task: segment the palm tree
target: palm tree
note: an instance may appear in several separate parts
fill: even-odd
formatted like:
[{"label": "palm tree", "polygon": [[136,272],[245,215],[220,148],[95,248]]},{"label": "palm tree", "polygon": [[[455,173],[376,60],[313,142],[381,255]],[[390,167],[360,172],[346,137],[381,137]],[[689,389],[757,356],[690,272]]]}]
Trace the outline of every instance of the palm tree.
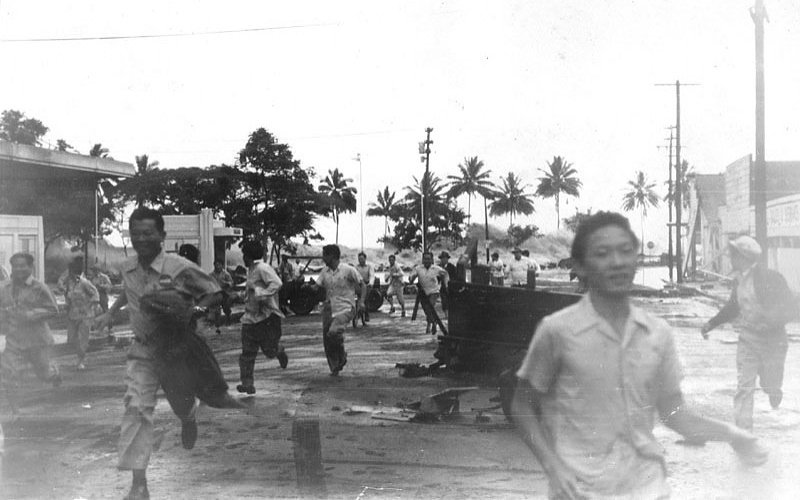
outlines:
[{"label": "palm tree", "polygon": [[388,238],[387,237],[389,226],[388,221],[391,214],[395,207],[395,192],[390,192],[387,185],[382,192],[378,190],[377,199],[377,203],[370,202],[370,207],[365,214],[368,216],[381,216],[385,218],[384,239]]},{"label": "palm tree", "polygon": [[[432,227],[440,230],[448,221],[451,210],[455,209],[455,202],[448,194],[448,186],[441,183],[441,179],[431,172],[427,172],[420,178],[412,177],[414,184],[405,187],[406,193],[403,202],[420,229],[424,226],[421,220],[423,193],[425,202],[425,218],[428,222],[428,230]],[[430,247],[430,242],[426,235],[426,247]]]},{"label": "palm tree", "polygon": [[[149,173],[159,165],[159,161],[150,162],[147,154],[135,156],[136,170],[135,178],[138,180]],[[143,206],[145,199],[145,191],[139,183],[140,189],[137,189],[136,196],[135,194],[137,208]],[[99,144],[94,146],[100,146]]]},{"label": "palm tree", "polygon": [[468,194],[468,219],[471,223],[471,199],[474,194],[479,194],[485,198],[492,195],[496,186],[488,179],[490,178],[491,170],[482,171],[484,163],[475,156],[468,158],[464,157],[464,162],[458,166],[461,175],[455,176],[447,176],[450,181],[448,184],[448,195],[456,199],[463,194]]},{"label": "palm tree", "polygon": [[539,178],[539,184],[536,190],[536,195],[546,198],[554,197],[557,214],[557,228],[560,228],[560,194],[563,193],[567,195],[577,197],[582,186],[582,182],[576,177],[577,171],[573,168],[571,164],[559,156],[555,156],[552,162],[548,163],[549,172],[543,169],[538,169],[545,175]]},{"label": "palm tree", "polygon": [[92,157],[107,158],[110,149],[103,147],[101,143],[97,143],[92,146],[89,152],[89,156]]},{"label": "palm tree", "polygon": [[492,203],[490,207],[490,213],[494,216],[498,216],[508,214],[510,218],[509,222],[512,226],[514,217],[518,213],[529,215],[534,212],[534,205],[530,195],[524,192],[529,186],[522,183],[521,179],[514,174],[510,172],[507,177],[502,179],[502,187],[497,193],[496,199]]},{"label": "palm tree", "polygon": [[644,220],[648,206],[657,207],[659,202],[659,197],[654,189],[656,184],[647,181],[645,174],[641,171],[637,171],[635,180],[628,182],[629,191],[624,194],[623,199],[622,208],[626,211],[631,211],[637,208],[641,209],[641,228],[642,248],[644,248]]},{"label": "palm tree", "polygon": [[327,197],[332,211],[334,221],[336,225],[336,236],[335,241],[338,245],[339,221],[340,213],[355,212],[357,208],[357,202],[356,197],[357,189],[348,185],[354,180],[350,178],[344,178],[342,173],[336,167],[333,171],[329,170],[328,174],[319,186],[319,191]]}]

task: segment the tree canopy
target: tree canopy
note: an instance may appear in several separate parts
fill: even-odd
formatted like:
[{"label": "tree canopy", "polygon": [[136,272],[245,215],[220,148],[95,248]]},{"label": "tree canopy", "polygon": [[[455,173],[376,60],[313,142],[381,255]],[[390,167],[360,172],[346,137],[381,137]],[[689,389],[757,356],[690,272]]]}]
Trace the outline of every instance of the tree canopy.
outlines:
[{"label": "tree canopy", "polygon": [[421,222],[422,192],[426,196],[426,216],[429,233],[442,238],[450,238],[456,241],[460,241],[465,215],[456,205],[454,200],[447,195],[446,187],[439,178],[430,172],[426,172],[420,180],[413,176],[414,184],[405,188],[406,193],[401,202],[397,203],[389,218],[395,222],[394,233],[389,241],[400,250],[412,248],[418,250],[422,248],[422,226]]},{"label": "tree canopy", "polygon": [[9,109],[2,112],[0,119],[0,139],[20,144],[39,146],[41,143],[41,138],[50,130],[40,120],[26,117],[24,113],[16,110]]},{"label": "tree canopy", "polygon": [[539,183],[536,190],[536,195],[546,198],[554,197],[555,201],[557,216],[557,227],[560,227],[560,195],[563,193],[569,196],[578,197],[582,183],[576,176],[577,172],[570,163],[560,156],[555,156],[552,161],[548,163],[548,170],[539,169],[544,175],[539,178]]},{"label": "tree canopy", "polygon": [[494,216],[501,216],[509,213],[509,226],[513,225],[514,216],[519,213],[525,215],[529,215],[534,212],[534,205],[530,195],[524,192],[529,187],[522,183],[521,179],[512,172],[509,172],[506,177],[502,179],[502,186],[496,193],[494,201],[490,204],[490,213]]},{"label": "tree canopy", "polygon": [[380,241],[386,241],[388,238],[389,224],[389,220],[395,210],[396,204],[395,200],[396,196],[395,192],[389,190],[387,185],[382,192],[378,191],[376,199],[377,203],[370,202],[370,207],[366,212],[366,216],[371,216],[384,217],[384,236]]},{"label": "tree canopy", "polygon": [[340,213],[351,213],[356,211],[357,207],[357,202],[356,197],[357,189],[349,185],[354,181],[349,178],[345,178],[337,167],[333,170],[329,170],[328,174],[319,186],[319,191],[325,199],[330,207],[331,214],[336,226],[335,242],[338,244]]}]

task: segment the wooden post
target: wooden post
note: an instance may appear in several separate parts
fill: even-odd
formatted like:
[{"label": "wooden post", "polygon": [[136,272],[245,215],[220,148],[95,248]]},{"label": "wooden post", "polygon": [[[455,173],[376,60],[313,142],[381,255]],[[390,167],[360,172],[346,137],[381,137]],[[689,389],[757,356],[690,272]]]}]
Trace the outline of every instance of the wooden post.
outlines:
[{"label": "wooden post", "polygon": [[294,457],[295,461],[297,486],[303,493],[324,496],[326,492],[324,473],[322,462],[319,421],[315,416],[308,418],[299,418],[294,421],[292,427],[292,434]]}]

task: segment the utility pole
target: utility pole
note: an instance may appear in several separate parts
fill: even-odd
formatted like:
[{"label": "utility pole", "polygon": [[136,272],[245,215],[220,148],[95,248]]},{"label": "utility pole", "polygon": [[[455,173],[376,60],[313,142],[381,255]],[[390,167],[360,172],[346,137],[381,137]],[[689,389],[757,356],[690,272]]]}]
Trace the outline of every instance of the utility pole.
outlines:
[{"label": "utility pole", "polygon": [[766,171],[765,148],[765,91],[764,68],[764,20],[769,20],[766,11],[763,0],[756,0],[755,6],[750,9],[750,14],[755,26],[756,91],[756,137],[755,158],[751,201],[755,206],[755,236],[763,251],[761,255],[762,263],[766,266],[768,259],[768,254],[766,200]]},{"label": "utility pole", "polygon": [[363,184],[362,165],[360,153],[357,153],[356,157],[353,159],[359,163],[359,190],[360,226],[361,248],[361,252],[364,252],[364,232],[363,227],[364,223],[363,200]]},{"label": "utility pole", "polygon": [[434,142],[429,138],[433,129],[429,127],[425,129],[426,135],[426,140],[420,144],[420,154],[425,154],[424,158],[425,164],[425,175],[420,183],[421,197],[421,211],[422,239],[422,248],[423,252],[427,251],[427,216],[428,212],[427,207],[427,199],[425,191],[426,182],[430,183],[429,174],[429,160],[431,151],[430,146]]},{"label": "utility pole", "polygon": [[[670,130],[670,136],[668,139],[668,183],[668,225],[668,260],[669,280],[671,284],[673,281],[673,226],[673,207],[674,197],[673,174],[673,153],[674,127],[668,127]],[[660,148],[664,146],[659,146]]]},{"label": "utility pole", "polygon": [[677,273],[677,284],[683,283],[682,246],[681,236],[682,230],[682,169],[680,151],[681,151],[680,116],[680,82],[676,79],[676,139],[675,143],[676,147],[676,164],[675,191],[674,195],[675,205],[676,227],[676,243],[675,248],[678,268]]},{"label": "utility pole", "polygon": [[675,171],[676,169],[674,198],[675,206],[675,223],[676,231],[675,250],[677,266],[677,284],[683,283],[682,248],[681,234],[682,232],[682,182],[681,145],[681,127],[680,114],[681,110],[680,97],[680,90],[681,86],[693,86],[698,84],[682,84],[677,79],[674,84],[656,84],[657,86],[674,85],[676,90],[676,114],[675,137]]}]

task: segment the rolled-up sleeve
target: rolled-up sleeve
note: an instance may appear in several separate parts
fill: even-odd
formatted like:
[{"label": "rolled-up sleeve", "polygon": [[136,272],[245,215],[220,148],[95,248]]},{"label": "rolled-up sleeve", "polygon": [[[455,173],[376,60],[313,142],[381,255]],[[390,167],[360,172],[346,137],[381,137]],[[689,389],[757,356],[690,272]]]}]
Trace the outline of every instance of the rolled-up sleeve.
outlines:
[{"label": "rolled-up sleeve", "polygon": [[548,393],[553,384],[558,372],[559,357],[558,348],[558,333],[545,318],[540,324],[535,333],[523,362],[517,373],[518,378],[528,381],[535,390],[542,393]]}]

